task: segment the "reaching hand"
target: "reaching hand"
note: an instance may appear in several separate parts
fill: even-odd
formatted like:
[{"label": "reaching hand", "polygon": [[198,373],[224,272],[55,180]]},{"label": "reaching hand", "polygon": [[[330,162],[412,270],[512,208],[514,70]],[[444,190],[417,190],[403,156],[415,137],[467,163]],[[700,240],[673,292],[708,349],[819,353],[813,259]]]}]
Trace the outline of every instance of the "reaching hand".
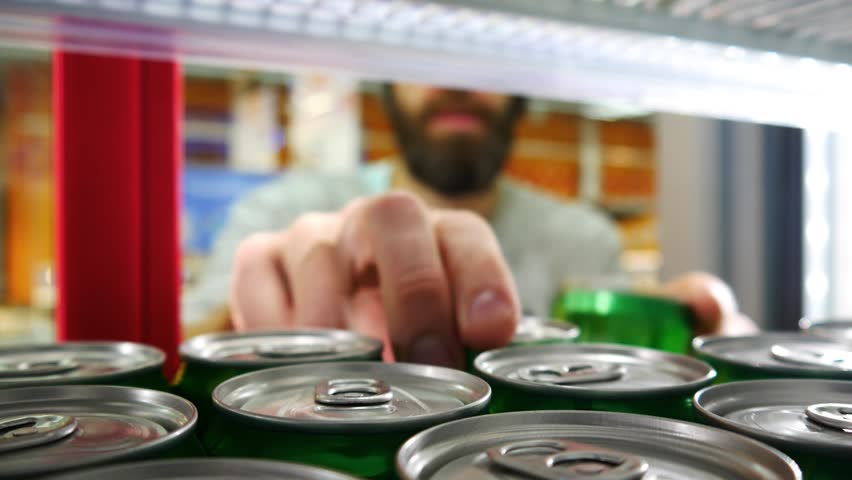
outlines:
[{"label": "reaching hand", "polygon": [[355,200],[338,213],[307,213],[282,232],[257,234],[245,240],[238,249],[233,269],[231,296],[232,319],[238,330],[291,327],[322,327],[350,329],[385,340],[399,360],[459,367],[463,362],[462,345],[481,350],[505,345],[512,337],[520,312],[519,303],[511,275],[492,230],[482,218],[467,211],[431,210],[409,194],[392,193],[371,198]]}]

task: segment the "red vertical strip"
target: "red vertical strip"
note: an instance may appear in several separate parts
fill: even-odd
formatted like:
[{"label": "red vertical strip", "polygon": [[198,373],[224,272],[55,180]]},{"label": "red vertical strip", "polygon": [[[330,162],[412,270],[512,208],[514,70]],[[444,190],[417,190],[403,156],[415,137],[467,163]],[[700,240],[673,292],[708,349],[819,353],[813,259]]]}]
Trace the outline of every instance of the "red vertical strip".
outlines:
[{"label": "red vertical strip", "polygon": [[182,107],[182,82],[179,65],[171,62],[143,61],[142,69],[143,146],[142,150],[143,236],[142,262],[143,274],[142,282],[144,291],[142,340],[160,348],[169,353],[166,370],[169,379],[178,366],[177,347],[180,340],[179,305],[180,280],[179,221],[179,201]]},{"label": "red vertical strip", "polygon": [[60,339],[111,339],[142,340],[142,289],[141,281],[142,221],[140,151],[140,66],[137,60],[58,52],[54,56],[54,85],[55,169],[57,204],[57,243],[59,302],[57,320]]},{"label": "red vertical strip", "polygon": [[56,334],[59,340],[67,338],[66,318],[65,309],[67,295],[62,285],[64,285],[65,261],[65,251],[64,245],[65,232],[62,212],[66,209],[62,198],[66,190],[63,186],[65,149],[64,144],[64,96],[64,56],[58,52],[53,55],[52,62],[52,134],[53,138],[52,147],[53,171],[55,203],[55,232],[56,238],[55,271],[58,287],[58,298],[56,316]]}]

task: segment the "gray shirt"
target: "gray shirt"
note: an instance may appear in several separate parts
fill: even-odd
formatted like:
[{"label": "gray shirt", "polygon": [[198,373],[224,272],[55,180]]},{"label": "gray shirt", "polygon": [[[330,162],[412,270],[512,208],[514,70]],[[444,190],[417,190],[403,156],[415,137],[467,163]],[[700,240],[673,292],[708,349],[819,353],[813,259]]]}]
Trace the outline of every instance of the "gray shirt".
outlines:
[{"label": "gray shirt", "polygon": [[[620,241],[616,229],[606,217],[588,206],[562,202],[543,193],[507,179],[502,179],[499,184],[498,202],[489,220],[514,276],[524,311],[545,317],[562,281],[567,277],[608,275],[619,272]],[[284,229],[302,213],[317,211],[337,211],[354,198],[385,192],[390,188],[391,167],[385,164],[375,164],[348,173],[334,174],[307,172],[290,172],[252,192],[233,206],[226,224],[216,241],[199,283],[184,295],[182,310],[184,322],[200,321],[227,302],[231,265],[239,242],[252,233]]]}]

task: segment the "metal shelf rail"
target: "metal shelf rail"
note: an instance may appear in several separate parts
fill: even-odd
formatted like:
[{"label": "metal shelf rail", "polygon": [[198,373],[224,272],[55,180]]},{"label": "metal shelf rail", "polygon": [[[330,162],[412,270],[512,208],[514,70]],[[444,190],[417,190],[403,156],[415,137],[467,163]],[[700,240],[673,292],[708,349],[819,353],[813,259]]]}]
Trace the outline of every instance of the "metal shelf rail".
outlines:
[{"label": "metal shelf rail", "polygon": [[841,0],[442,0],[427,1],[381,0],[11,0],[0,5],[0,43],[15,45],[280,70],[341,72],[369,79],[395,79],[510,91],[567,100],[633,105],[648,109],[790,125],[847,126],[852,106],[852,2]]}]

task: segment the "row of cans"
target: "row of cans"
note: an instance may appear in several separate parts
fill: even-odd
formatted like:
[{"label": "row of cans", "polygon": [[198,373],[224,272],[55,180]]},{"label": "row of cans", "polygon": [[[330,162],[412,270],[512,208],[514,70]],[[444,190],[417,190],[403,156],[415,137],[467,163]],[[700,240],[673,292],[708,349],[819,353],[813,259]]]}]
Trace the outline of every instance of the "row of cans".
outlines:
[{"label": "row of cans", "polygon": [[[219,413],[203,437],[207,452],[215,456],[263,458],[316,465],[362,477],[414,479],[633,479],[822,480],[848,478],[849,470],[852,386],[851,382],[807,379],[745,381],[707,387],[693,396],[699,421],[716,427],[648,415],[570,410],[542,410],[484,415],[492,391],[485,381],[457,370],[422,365],[344,362],[280,367],[247,374],[224,382],[213,393]],[[24,478],[100,464],[148,458],[178,458],[203,456],[196,439],[197,414],[190,402],[170,393],[130,387],[72,385],[16,388],[0,391],[0,478]],[[219,474],[194,472],[190,479],[216,478]],[[103,478],[86,471],[67,478]],[[308,476],[312,478],[349,478],[340,476]],[[179,478],[149,474],[146,478]]]},{"label": "row of cans", "polygon": [[[380,359],[383,344],[378,340],[339,330],[299,330],[240,334],[216,334],[199,336],[184,343],[180,349],[182,363],[175,382],[180,393],[191,400],[204,403],[217,385],[234,376],[265,368],[296,364]],[[818,378],[844,380],[852,379],[852,322],[830,322],[809,327],[801,333],[766,333],[744,337],[704,336],[695,338],[692,345],[694,356],[710,364],[718,373],[716,383],[739,380],[775,378]],[[161,373],[166,354],[153,347],[127,342],[91,342],[53,345],[6,347],[0,350],[0,389],[18,386],[79,383],[133,386],[163,390],[169,387]],[[573,343],[580,337],[580,329],[568,323],[524,316],[510,346],[522,346]],[[542,364],[525,376],[533,374],[537,377],[561,375],[566,383],[571,379],[584,383],[599,382],[601,378],[618,376],[617,367],[606,373],[597,368],[582,368],[560,373],[540,368],[551,362],[546,348],[537,349],[533,359],[508,357],[509,364],[530,360]],[[595,365],[596,358],[607,354],[596,351],[594,347],[576,348],[574,363]],[[480,374],[490,375],[496,363],[505,361],[504,354],[485,353]],[[475,373],[474,359],[484,352],[468,352],[467,370]],[[558,371],[568,364],[555,366]]]},{"label": "row of cans", "polygon": [[[343,331],[293,331],[261,334],[205,336],[188,341],[181,349],[184,365],[177,393],[194,400],[203,413],[200,429],[193,404],[174,395],[150,390],[91,386],[19,387],[47,383],[107,383],[152,387],[164,355],[155,349],[137,344],[69,344],[31,349],[13,348],[0,352],[0,386],[11,387],[0,391],[0,461],[5,468],[0,478],[19,478],[77,466],[155,456],[189,456],[200,453],[197,437],[212,455],[272,458],[321,465],[372,478],[392,478],[395,471],[404,478],[448,478],[444,460],[462,469],[456,479],[479,470],[477,478],[577,478],[741,478],[789,478],[789,459],[774,450],[726,449],[730,439],[703,432],[704,427],[681,420],[697,419],[768,442],[795,457],[810,479],[837,478],[843,467],[840,459],[852,452],[848,424],[852,406],[849,381],[781,380],[770,382],[739,382],[704,389],[717,377],[713,368],[697,359],[641,348],[596,344],[519,346],[482,353],[473,364],[478,377],[459,371],[422,365],[388,364],[362,361],[379,358],[380,342]],[[718,365],[733,365],[727,379],[749,378],[750,370],[737,368],[744,362],[766,376],[802,376],[850,379],[846,364],[832,360],[849,348],[818,337],[793,333],[738,338],[710,337],[696,340],[696,351]],[[631,431],[677,432],[706,446],[684,457],[654,450],[655,446],[677,444],[646,432],[620,445],[573,432],[580,424],[591,430],[615,428],[625,421]],[[394,466],[394,452],[415,433],[429,429],[442,432],[435,439],[456,445],[421,467],[410,467],[427,457],[404,454],[428,448],[421,434],[407,441],[421,446],[400,449]],[[726,470],[703,457],[717,455],[723,459],[747,451],[770,463],[746,458],[759,470]],[[512,442],[480,445],[473,440],[482,430]],[[612,460],[639,456],[639,470],[620,466],[638,463]],[[529,456],[528,471],[507,466]],[[470,462],[446,455],[461,452],[475,453]],[[551,447],[523,443],[544,436]],[[671,474],[670,465],[691,473],[685,477]],[[633,419],[612,412],[651,414]],[[777,476],[752,476],[753,471],[770,472]],[[535,475],[545,465],[552,476]],[[563,410],[595,410],[607,413],[567,412]],[[568,429],[565,435],[552,430],[557,426]],[[620,437],[616,430],[599,436]],[[478,418],[485,411],[502,413]],[[513,436],[514,426],[525,433]]]},{"label": "row of cans", "polygon": [[[740,434],[698,424],[640,415],[581,411],[532,411],[470,417],[434,426],[411,437],[392,455],[397,477],[404,480],[451,479],[654,480],[664,479],[727,480],[795,480],[803,478],[800,469],[792,459],[778,450]],[[195,480],[217,478],[240,479],[275,478],[323,480],[351,480],[355,477],[325,469],[289,463],[236,459],[185,459],[151,461],[116,465],[68,473],[50,478],[57,480],[101,479],[148,480],[165,478]],[[848,478],[847,457],[839,457],[831,464],[820,463],[818,473],[805,478],[834,479]],[[794,380],[795,386],[818,387],[820,380]],[[776,381],[745,382],[760,387],[782,386]],[[730,393],[710,389],[705,395],[715,397]],[[716,409],[716,399],[707,398],[708,405]],[[326,448],[316,441],[314,449]],[[113,390],[140,390],[124,387]],[[251,438],[244,438],[244,442],[256,442]],[[814,457],[814,461],[824,462],[823,458]],[[836,443],[828,448],[839,448]]]},{"label": "row of cans", "polygon": [[[697,424],[641,415],[580,411],[533,411],[469,417],[435,426],[410,437],[394,455],[396,474],[402,480],[447,479],[657,480],[661,479],[732,480],[795,480],[803,478],[796,463],[778,450],[740,434]],[[323,469],[290,463],[237,459],[182,459],[122,464],[68,473],[50,478],[57,480],[106,479],[122,478],[126,480],[179,479],[194,480],[218,478],[237,479],[278,478],[314,480],[351,480],[356,477]],[[805,478],[836,479],[848,478],[847,457],[838,457],[827,465],[823,457],[815,456],[819,470]],[[841,382],[810,380],[793,380],[793,385],[783,385],[777,381],[742,382],[739,389],[790,387],[821,388],[821,383],[834,384]],[[731,384],[706,390],[698,399],[713,409],[711,423],[718,421],[719,413],[730,408],[717,406],[720,396],[736,393],[722,390],[731,388]],[[98,387],[115,391],[148,391],[124,387]],[[837,442],[825,444],[825,448],[839,448]],[[313,448],[325,448],[317,441]],[[251,438],[244,438],[244,442],[256,442]],[[44,461],[54,460],[48,453]],[[17,465],[4,463],[4,468]]]}]

